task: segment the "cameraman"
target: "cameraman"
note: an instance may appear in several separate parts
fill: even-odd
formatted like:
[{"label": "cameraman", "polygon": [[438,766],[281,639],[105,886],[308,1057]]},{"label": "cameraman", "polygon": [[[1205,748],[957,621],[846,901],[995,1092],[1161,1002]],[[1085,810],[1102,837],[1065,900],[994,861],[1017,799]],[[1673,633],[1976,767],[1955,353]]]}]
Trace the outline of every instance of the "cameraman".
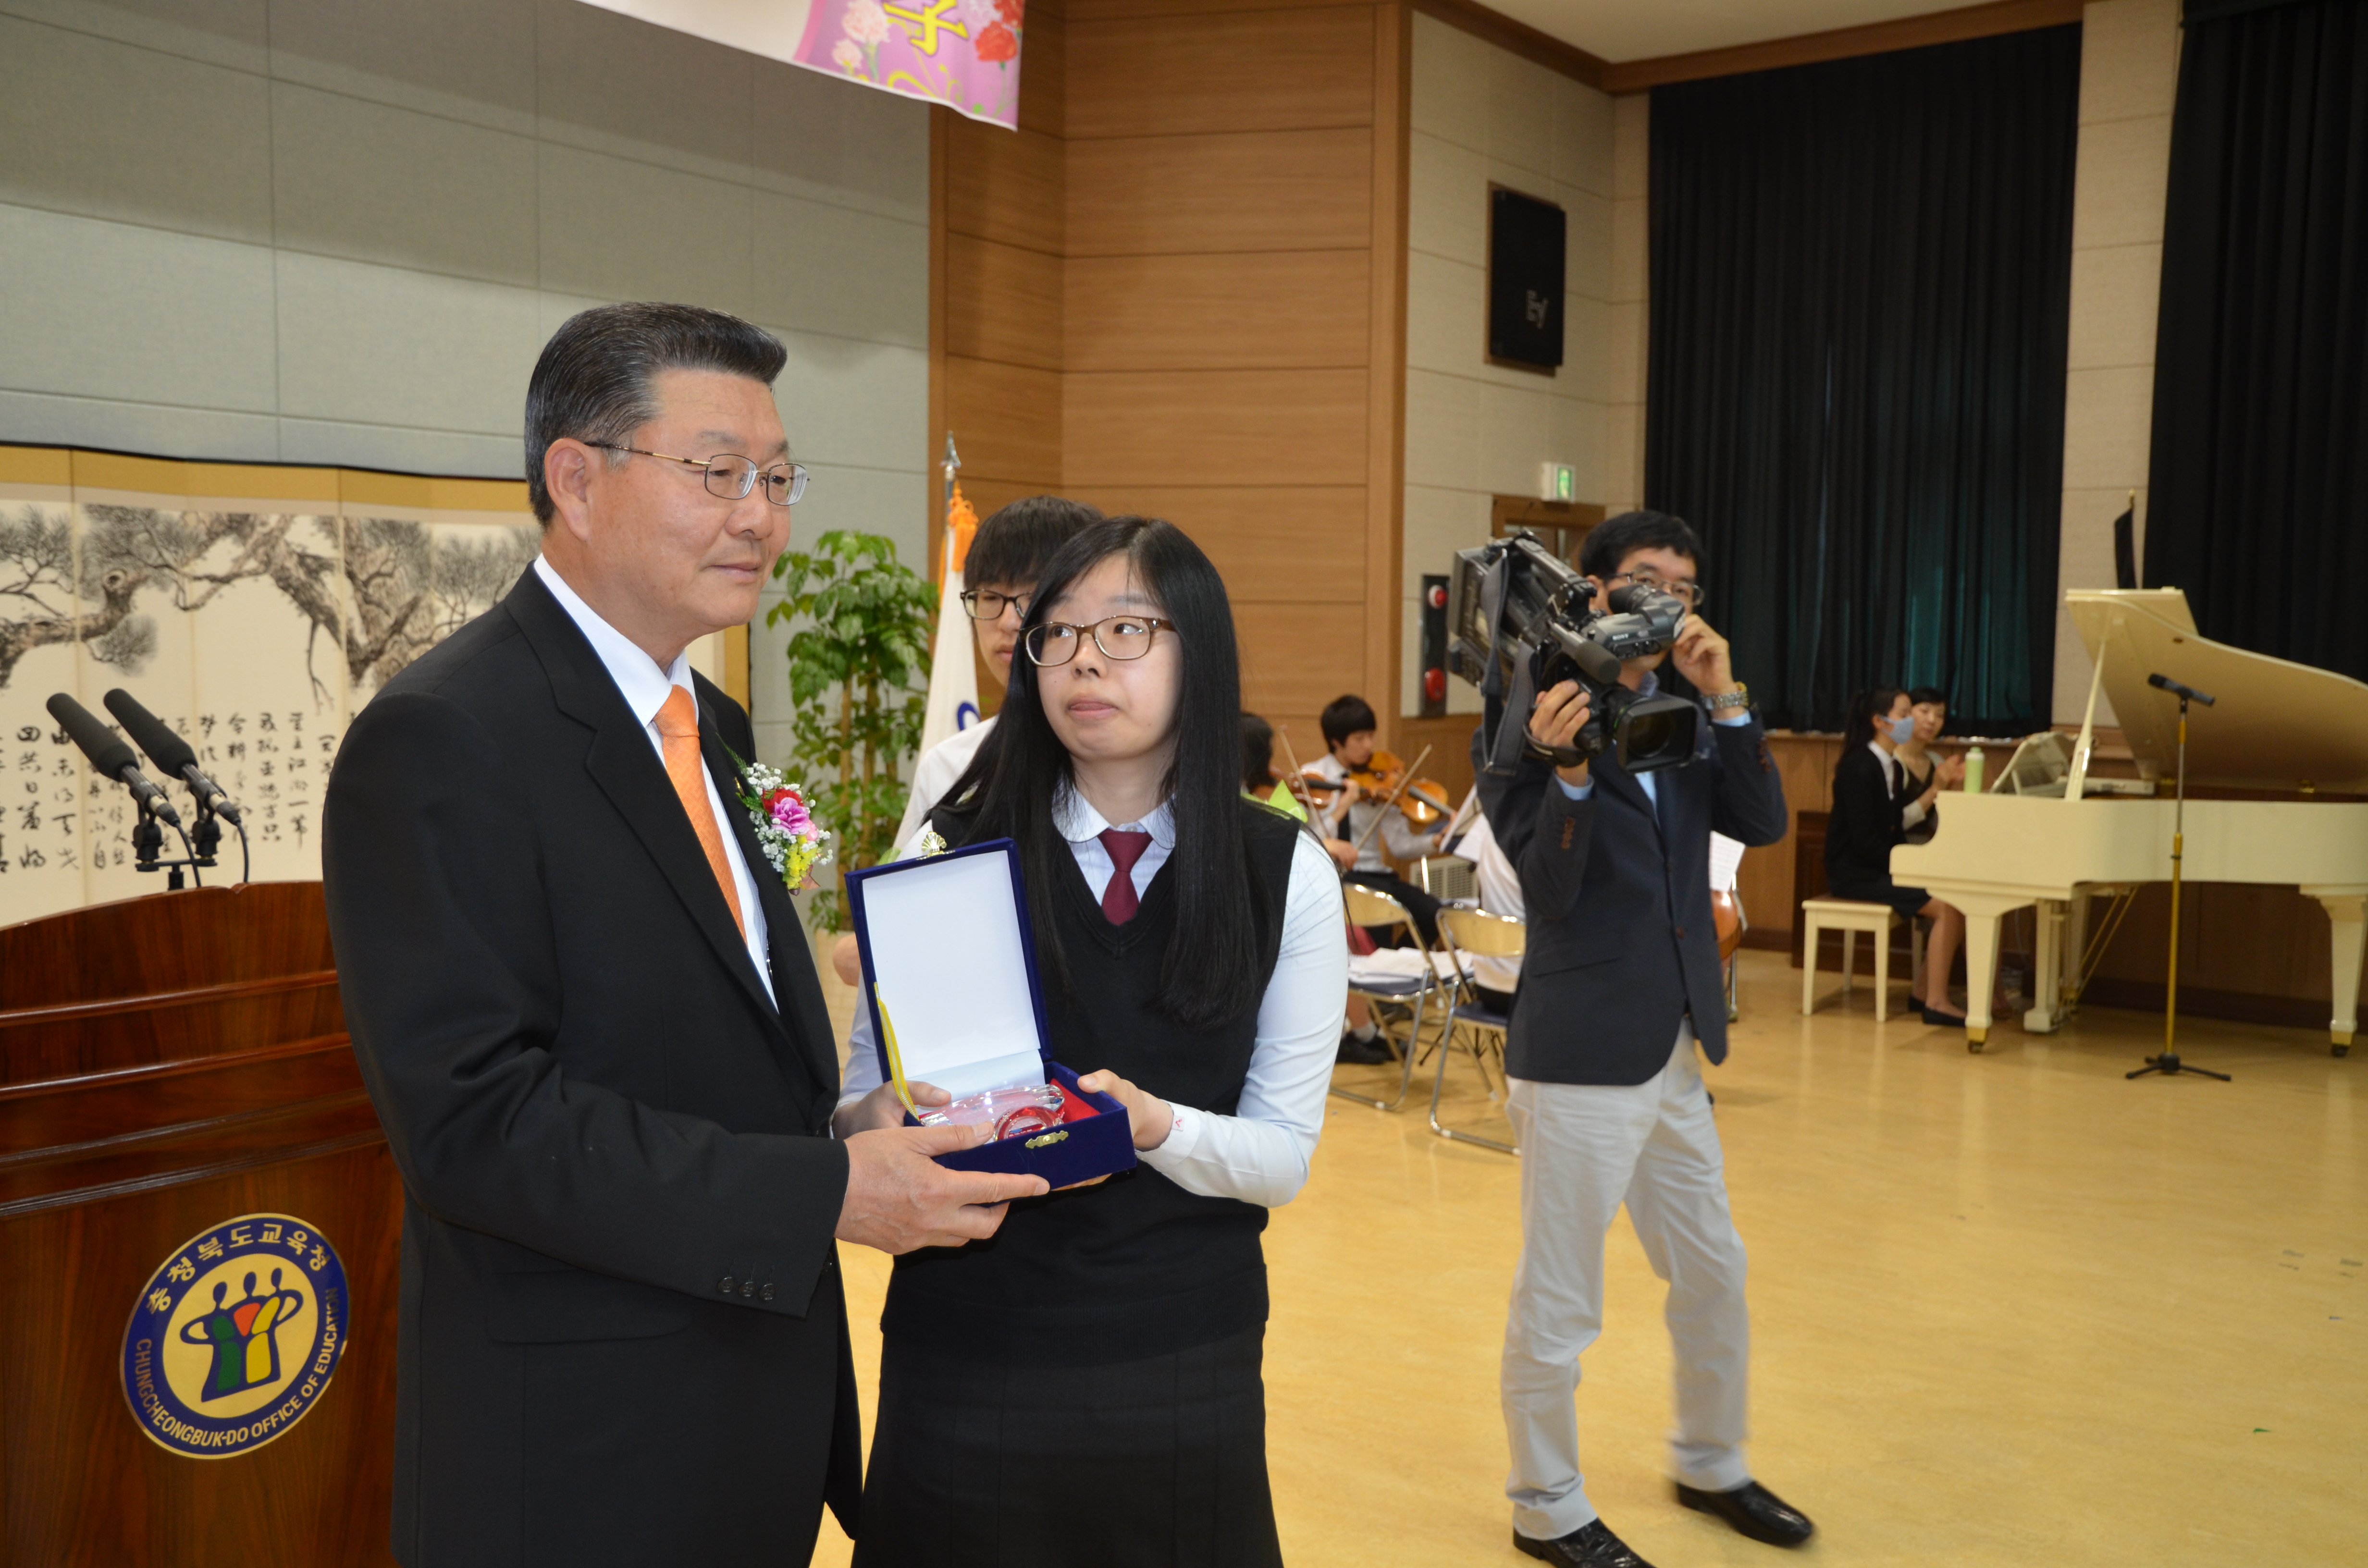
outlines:
[{"label": "cameraman", "polygon": [[[1709,895],[1708,845],[1713,829],[1754,846],[1777,842],[1788,827],[1782,784],[1723,637],[1689,614],[1668,653],[1623,664],[1621,683],[1647,696],[1666,658],[1702,693],[1710,719],[1691,764],[1634,775],[1610,751],[1565,769],[1527,754],[1508,777],[1486,771],[1488,736],[1475,733],[1473,752],[1486,814],[1524,892],[1530,937],[1508,1035],[1508,1111],[1520,1144],[1523,1247],[1513,1287],[1501,1368],[1517,1549],[1536,1559],[1588,1568],[1647,1568],[1601,1521],[1582,1485],[1574,1404],[1581,1356],[1600,1332],[1605,1233],[1624,1199],[1653,1268],[1669,1286],[1666,1312],[1675,1347],[1678,1426],[1671,1442],[1679,1501],[1771,1545],[1798,1545],[1813,1533],[1810,1521],[1752,1481],[1743,1460],[1748,1341],[1744,1249],[1730,1217],[1718,1137],[1695,1052],[1698,1044],[1714,1064],[1725,1058],[1725,1004]],[[1698,605],[1700,545],[1687,523],[1662,514],[1632,511],[1601,523],[1587,536],[1578,565],[1599,596],[1633,582]],[[1542,746],[1568,745],[1590,712],[1586,690],[1565,681],[1537,697],[1528,734]]]}]

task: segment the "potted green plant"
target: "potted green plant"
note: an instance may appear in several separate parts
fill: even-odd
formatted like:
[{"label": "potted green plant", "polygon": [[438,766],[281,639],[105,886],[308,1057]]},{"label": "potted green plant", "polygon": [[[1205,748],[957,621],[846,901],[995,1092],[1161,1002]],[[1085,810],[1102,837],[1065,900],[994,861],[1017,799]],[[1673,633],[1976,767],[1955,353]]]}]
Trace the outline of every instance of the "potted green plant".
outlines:
[{"label": "potted green plant", "polygon": [[[786,646],[791,676],[792,753],[785,772],[806,782],[814,815],[837,835],[837,867],[842,871],[871,866],[891,854],[910,787],[900,770],[917,749],[923,721],[938,588],[897,561],[894,540],[877,534],[832,529],[818,536],[811,551],[784,552],[774,563],[773,575],[784,585],[785,597],[766,612],[768,625],[790,621],[795,628]],[[847,907],[837,887],[813,894],[808,917],[815,929],[832,933],[847,929]]]}]

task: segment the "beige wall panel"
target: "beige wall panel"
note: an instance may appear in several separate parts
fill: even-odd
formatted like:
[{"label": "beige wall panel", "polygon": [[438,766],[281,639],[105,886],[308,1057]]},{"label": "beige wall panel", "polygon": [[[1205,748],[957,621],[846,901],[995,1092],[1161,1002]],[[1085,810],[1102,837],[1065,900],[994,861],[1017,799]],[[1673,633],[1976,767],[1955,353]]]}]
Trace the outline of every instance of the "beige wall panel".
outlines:
[{"label": "beige wall panel", "polygon": [[1202,256],[1099,257],[1070,262],[1066,273],[1066,368],[1073,370],[1361,367],[1367,362],[1370,256],[1357,250]]},{"label": "beige wall panel", "polygon": [[1372,12],[1367,7],[1345,6],[1290,11],[1072,23],[1067,42],[1071,69],[1066,105],[1066,134],[1073,139],[1368,125],[1372,121],[1374,75]]},{"label": "beige wall panel", "polygon": [[1063,363],[1063,264],[1058,256],[956,233],[948,236],[948,283],[951,293],[945,351],[951,355],[1059,370]]},{"label": "beige wall panel", "polygon": [[[1362,619],[1360,608],[1350,605],[1299,605],[1237,603],[1235,608],[1237,634],[1242,646],[1245,707],[1262,715],[1315,714],[1340,694],[1360,689]],[[1310,722],[1305,730],[1293,723],[1292,743],[1304,763],[1323,751],[1320,732]]]},{"label": "beige wall panel", "polygon": [[945,361],[945,418],[956,437],[965,474],[1017,482],[1047,489],[1057,488],[1062,474],[1061,377],[1055,372],[949,355]]},{"label": "beige wall panel", "polygon": [[1364,481],[1367,376],[1360,370],[1250,370],[1224,371],[1070,373],[1066,378],[1065,416],[1060,436],[1068,483],[1083,487],[1119,484],[1177,485],[1217,480],[1249,485],[1357,485]]},{"label": "beige wall panel", "polygon": [[1062,253],[1064,222],[1062,143],[1053,137],[1024,130],[1016,133],[950,115],[946,224],[948,231],[1055,255]]},{"label": "beige wall panel", "polygon": [[1366,498],[1361,487],[1302,486],[1269,488],[1225,486],[1133,487],[1079,487],[1076,494],[1112,515],[1133,513],[1167,518],[1191,536],[1215,562],[1235,602],[1359,603],[1363,596],[1363,540]]},{"label": "beige wall panel", "polygon": [[1067,254],[1072,256],[1368,247],[1370,244],[1372,147],[1370,132],[1353,129],[1137,138],[1068,143],[1067,171]]}]

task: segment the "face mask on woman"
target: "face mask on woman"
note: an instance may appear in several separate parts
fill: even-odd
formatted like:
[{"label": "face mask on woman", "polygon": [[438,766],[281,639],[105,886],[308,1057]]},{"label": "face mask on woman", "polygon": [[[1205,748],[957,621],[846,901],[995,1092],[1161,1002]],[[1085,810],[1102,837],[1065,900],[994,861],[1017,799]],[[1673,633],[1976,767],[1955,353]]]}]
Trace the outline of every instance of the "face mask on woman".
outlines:
[{"label": "face mask on woman", "polygon": [[1911,715],[1889,719],[1885,721],[1890,736],[1896,744],[1908,743],[1914,736],[1916,721]]}]

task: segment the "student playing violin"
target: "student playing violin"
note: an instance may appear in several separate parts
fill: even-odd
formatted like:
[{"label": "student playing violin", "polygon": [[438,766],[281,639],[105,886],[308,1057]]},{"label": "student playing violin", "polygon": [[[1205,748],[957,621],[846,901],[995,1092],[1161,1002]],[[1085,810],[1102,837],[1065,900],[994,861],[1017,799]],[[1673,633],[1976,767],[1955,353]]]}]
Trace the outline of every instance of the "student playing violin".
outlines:
[{"label": "student playing violin", "polygon": [[[1343,878],[1395,897],[1409,908],[1426,941],[1436,942],[1437,900],[1397,875],[1390,867],[1389,857],[1414,861],[1436,851],[1438,833],[1416,830],[1395,802],[1386,802],[1387,789],[1372,771],[1378,722],[1372,708],[1359,696],[1344,695],[1326,706],[1319,720],[1329,755],[1307,766],[1307,775],[1338,790],[1318,828],[1328,838],[1342,839],[1358,847],[1357,858]],[[1390,933],[1373,930],[1376,941],[1387,941]]]}]

